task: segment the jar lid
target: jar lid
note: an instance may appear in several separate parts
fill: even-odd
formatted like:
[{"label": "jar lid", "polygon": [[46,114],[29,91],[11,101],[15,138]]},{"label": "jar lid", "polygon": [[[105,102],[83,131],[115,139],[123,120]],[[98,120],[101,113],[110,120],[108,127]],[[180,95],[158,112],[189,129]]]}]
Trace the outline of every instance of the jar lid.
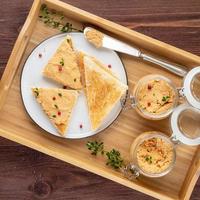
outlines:
[{"label": "jar lid", "polygon": [[199,145],[200,143],[200,110],[196,108],[193,107],[187,103],[183,104],[182,104],[177,107],[172,114],[171,119],[171,126],[173,134],[172,137],[173,137],[177,140],[187,145]]},{"label": "jar lid", "polygon": [[184,94],[188,102],[194,107],[200,109],[200,67],[196,67],[194,68],[188,72],[184,80],[183,86],[184,90]]}]

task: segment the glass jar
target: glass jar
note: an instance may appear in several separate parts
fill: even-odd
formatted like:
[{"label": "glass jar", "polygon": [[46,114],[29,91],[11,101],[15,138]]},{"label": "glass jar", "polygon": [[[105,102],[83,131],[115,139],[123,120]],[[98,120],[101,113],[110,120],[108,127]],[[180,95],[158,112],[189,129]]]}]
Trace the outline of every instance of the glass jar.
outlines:
[{"label": "glass jar", "polygon": [[[178,92],[175,86],[172,82],[172,81],[165,77],[161,75],[148,75],[140,79],[134,88],[133,94],[134,102],[134,106],[137,112],[143,117],[152,120],[158,120],[163,119],[169,116],[177,105],[179,97]],[[169,92],[167,91],[160,91],[160,90],[164,84],[166,89],[171,91],[170,93],[173,93],[170,98],[168,98],[169,96]],[[141,106],[140,103],[142,96],[145,101],[145,105]],[[169,104],[167,100],[171,98],[172,100]],[[159,92],[163,92],[163,95],[157,93]],[[150,108],[151,112],[148,111],[148,108]],[[162,110],[161,112],[157,112],[157,111]],[[170,103],[170,107],[168,106]],[[154,111],[156,109],[158,110],[156,111]],[[158,109],[157,108],[159,105]]]},{"label": "glass jar", "polygon": [[[192,107],[187,103],[182,104],[175,108],[170,120],[170,125],[172,132],[171,137],[166,136],[166,134],[155,131],[147,132],[143,133],[135,139],[131,146],[130,151],[130,155],[131,161],[123,170],[124,174],[128,179],[132,180],[141,175],[152,178],[161,177],[169,173],[173,168],[176,162],[176,148],[178,148],[178,144],[182,143],[182,144],[195,146],[200,144],[200,110],[196,108]],[[161,166],[158,167],[164,166],[162,171],[161,167],[158,171],[157,168],[153,166],[157,164]],[[162,161],[158,156],[160,154],[165,156]],[[152,144],[152,142],[156,137],[156,142]],[[163,163],[165,164],[166,161],[168,165],[161,165]],[[143,162],[141,166],[141,164],[141,157]],[[154,152],[158,152],[157,154]],[[143,152],[140,154],[138,153]]]},{"label": "glass jar", "polygon": [[[130,105],[125,104],[123,99],[122,105],[125,109],[130,107],[135,109],[141,116],[147,119],[154,120],[160,120],[165,118],[169,116],[174,110],[177,106],[180,97],[184,97],[191,106],[195,108],[200,109],[200,67],[196,67],[188,72],[183,80],[183,86],[180,88],[176,88],[172,81],[165,77],[161,75],[148,75],[139,80],[135,86],[132,95],[126,98],[127,102],[130,102]],[[156,106],[155,101],[159,101],[156,103],[161,106],[162,112],[149,112],[147,107],[141,106],[141,94],[144,93],[145,105],[148,106]],[[160,89],[161,91],[162,89],[162,94],[166,94],[164,89],[161,88],[167,88],[168,93],[173,93],[173,98],[165,95],[160,97],[154,97],[154,93],[151,92],[151,86],[147,85],[153,81],[158,82],[157,85],[154,89],[158,95],[161,95]],[[165,103],[170,103],[170,106],[167,108]],[[146,87],[146,91],[142,88]],[[160,80],[160,86],[158,85]],[[159,90],[160,91],[156,91],[156,89]],[[147,101],[149,98],[149,102]]]}]

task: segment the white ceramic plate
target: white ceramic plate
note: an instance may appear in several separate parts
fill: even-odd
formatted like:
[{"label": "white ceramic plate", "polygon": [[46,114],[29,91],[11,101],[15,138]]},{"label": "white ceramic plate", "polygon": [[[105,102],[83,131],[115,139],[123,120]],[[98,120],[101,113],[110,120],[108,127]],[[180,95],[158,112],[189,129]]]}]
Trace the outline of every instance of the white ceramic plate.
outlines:
[{"label": "white ceramic plate", "polygon": [[[46,115],[42,110],[40,106],[33,95],[31,89],[33,87],[47,87],[45,88],[55,87],[62,88],[63,86],[42,76],[42,72],[44,67],[55,52],[61,42],[67,34],[59,34],[48,39],[39,44],[32,52],[29,56],[24,66],[21,77],[21,93],[23,102],[26,110],[34,122],[47,132],[52,134],[56,136],[60,136],[56,129],[51,123]],[[76,105],[73,110],[68,130],[66,134],[65,138],[72,138],[76,139],[91,136],[103,130],[109,126],[118,116],[121,111],[122,107],[119,101],[98,129],[92,132],[90,121],[88,114],[88,110],[87,105],[86,98],[83,92],[81,91]],[[123,83],[127,84],[127,79],[126,72],[122,63],[119,57],[116,52],[110,50],[104,49],[97,49],[87,42],[84,37],[83,33],[69,33],[72,37],[75,49],[83,50],[88,55],[94,56],[106,65],[111,65],[111,69],[119,78]],[[42,54],[42,57],[39,57],[39,54]],[[82,125],[82,128],[79,126]]]}]

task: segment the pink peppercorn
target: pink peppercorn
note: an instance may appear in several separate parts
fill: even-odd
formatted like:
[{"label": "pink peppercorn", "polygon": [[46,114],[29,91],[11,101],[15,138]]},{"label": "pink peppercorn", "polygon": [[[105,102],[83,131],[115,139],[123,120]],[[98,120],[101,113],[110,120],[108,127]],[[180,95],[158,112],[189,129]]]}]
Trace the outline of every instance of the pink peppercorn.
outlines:
[{"label": "pink peppercorn", "polygon": [[61,73],[62,69],[62,66],[58,66],[58,69]]},{"label": "pink peppercorn", "polygon": [[149,83],[148,85],[148,90],[151,90],[152,88],[152,87]]}]

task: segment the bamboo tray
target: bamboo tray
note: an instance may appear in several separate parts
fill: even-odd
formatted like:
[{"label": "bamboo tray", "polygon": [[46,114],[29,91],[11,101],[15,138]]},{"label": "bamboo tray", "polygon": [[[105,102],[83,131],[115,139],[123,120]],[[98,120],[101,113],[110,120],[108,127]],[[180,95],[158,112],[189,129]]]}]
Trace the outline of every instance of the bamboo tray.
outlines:
[{"label": "bamboo tray", "polygon": [[[134,45],[140,47],[143,51],[161,58],[164,57],[172,61],[175,61],[188,67],[189,69],[200,64],[200,57],[194,55],[126,28],[59,1],[57,0],[35,0],[30,12],[17,40],[0,83],[0,107],[1,111],[0,120],[0,135],[4,137],[72,164],[102,176],[126,186],[162,200],[184,200],[189,199],[200,172],[200,147],[189,147],[185,145],[180,145],[177,150],[177,161],[175,167],[170,174],[162,178],[152,179],[142,177],[137,181],[132,182],[123,177],[121,173],[106,166],[103,158],[97,158],[90,155],[85,145],[88,139],[76,140],[67,140],[58,138],[47,134],[31,121],[23,106],[20,94],[20,77],[22,68],[25,60],[35,46],[46,38],[56,34],[58,30],[46,26],[38,17],[40,8],[43,3],[57,11],[62,11],[66,18],[78,28],[85,24],[91,24],[96,26],[113,36]],[[141,133],[145,131],[157,130],[165,133],[170,134],[169,122],[168,119],[157,122],[149,121],[142,119],[133,109],[122,113],[118,119],[107,129],[96,136],[92,136],[91,140],[97,138],[103,141],[108,148],[117,148],[125,158],[129,158],[129,148],[134,139]],[[164,75],[173,80],[177,86],[181,85],[182,80],[178,77],[167,72],[157,67],[141,61],[135,58],[121,54],[120,56],[126,68],[128,75],[130,89],[132,89],[135,83],[143,76],[152,73],[159,73]]]}]

